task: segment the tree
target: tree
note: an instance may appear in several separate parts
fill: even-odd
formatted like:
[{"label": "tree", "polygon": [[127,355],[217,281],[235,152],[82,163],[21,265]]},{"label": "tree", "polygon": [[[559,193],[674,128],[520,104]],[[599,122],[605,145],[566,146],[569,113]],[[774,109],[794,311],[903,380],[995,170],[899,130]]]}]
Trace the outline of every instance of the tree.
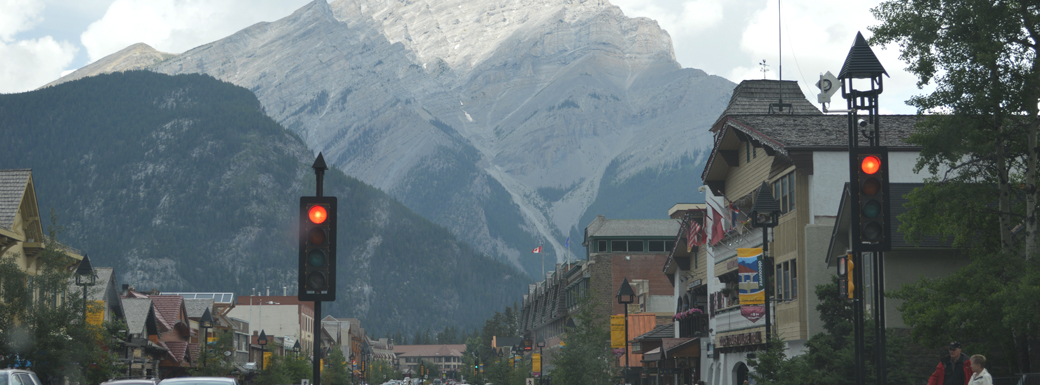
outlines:
[{"label": "tree", "polygon": [[603,305],[594,301],[590,294],[580,299],[579,305],[580,309],[574,318],[576,326],[567,330],[562,338],[564,346],[552,352],[554,367],[550,372],[554,382],[563,385],[591,385],[610,384],[617,376],[617,371],[613,364],[615,360],[610,348],[610,331],[607,317],[602,316],[600,310]]},{"label": "tree", "polygon": [[84,300],[80,293],[69,292],[73,271],[76,261],[68,256],[56,238],[62,231],[52,210],[48,237],[44,240],[45,248],[34,258],[36,267],[32,276],[16,264],[19,254],[0,259],[0,351],[0,367],[12,367],[32,361],[33,369],[42,380],[81,382],[95,384],[114,376],[116,365],[111,349],[117,345],[114,330],[85,322]]},{"label": "tree", "polygon": [[[937,175],[910,196],[909,211],[900,218],[904,223],[900,230],[917,240],[922,235],[949,237],[980,267],[1014,256],[1028,262],[1038,253],[1037,183],[1040,88],[1040,6],[1035,1],[1013,0],[974,0],[952,1],[930,0],[890,0],[871,10],[881,24],[872,28],[872,43],[897,43],[902,49],[900,57],[918,78],[918,86],[935,81],[936,91],[907,101],[921,112],[942,112],[927,117],[908,141],[923,146],[916,170],[925,168]],[[1030,371],[1030,346],[1036,345],[1038,311],[1031,306],[1008,306],[1006,299],[981,305],[987,309],[972,314],[1011,312],[999,322],[1005,334],[990,330],[977,338],[987,340],[1014,340],[1018,370]],[[1029,291],[1037,270],[1006,271],[1007,287],[990,288],[1020,299],[1018,289]],[[983,320],[960,318],[960,323],[942,323],[951,334]],[[929,299],[910,295],[906,306],[923,310]],[[974,289],[961,287],[941,295],[961,302],[957,292]],[[937,279],[928,289],[954,288]],[[977,282],[985,277],[967,272],[961,277]],[[910,316],[907,324],[915,329],[925,326],[912,323],[924,318]],[[987,297],[982,292],[967,297]]]},{"label": "tree", "polygon": [[[779,385],[807,385],[840,384],[853,382],[855,366],[854,358],[853,313],[851,303],[838,297],[838,282],[835,276],[830,284],[816,285],[815,293],[820,300],[818,307],[826,332],[816,334],[807,341],[808,353],[788,358],[784,353],[784,345],[777,337],[767,343],[767,350],[748,362],[754,370],[751,374],[758,384]],[[886,330],[886,345],[887,385],[904,385],[923,382],[919,379],[912,381],[906,356],[905,340]],[[874,351],[874,323],[871,318],[864,321],[865,339],[865,383],[876,383],[876,364],[878,360],[870,353]]]},{"label": "tree", "polygon": [[212,345],[208,345],[209,351],[205,354],[204,363],[189,370],[193,376],[229,376],[235,368],[234,364],[226,357],[221,353],[227,351],[234,351],[233,336],[233,332],[229,331],[225,331],[218,334],[217,339]]}]

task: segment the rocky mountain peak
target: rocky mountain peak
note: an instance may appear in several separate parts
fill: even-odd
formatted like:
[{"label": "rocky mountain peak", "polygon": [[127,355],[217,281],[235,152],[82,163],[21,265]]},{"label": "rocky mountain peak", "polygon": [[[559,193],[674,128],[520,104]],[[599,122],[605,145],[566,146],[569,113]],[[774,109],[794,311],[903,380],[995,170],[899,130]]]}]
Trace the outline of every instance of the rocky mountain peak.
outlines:
[{"label": "rocky mountain peak", "polygon": [[[603,32],[605,25],[587,25],[581,20],[597,18],[599,14],[612,21],[626,19],[619,8],[604,0],[537,0],[527,1],[505,0],[337,0],[330,5],[340,21],[356,20],[360,16],[367,16],[380,25],[383,33],[390,42],[403,44],[417,55],[418,59],[425,65],[442,60],[455,70],[466,70],[476,67],[494,54],[510,41],[529,39],[534,35],[548,34],[549,42],[553,49],[576,49],[582,47],[582,38],[595,40],[597,33]],[[652,19],[632,19],[632,24],[623,28],[627,39],[640,42],[639,50],[662,51],[674,60],[670,38]],[[575,24],[584,25],[585,30],[573,30],[570,26]]]}]

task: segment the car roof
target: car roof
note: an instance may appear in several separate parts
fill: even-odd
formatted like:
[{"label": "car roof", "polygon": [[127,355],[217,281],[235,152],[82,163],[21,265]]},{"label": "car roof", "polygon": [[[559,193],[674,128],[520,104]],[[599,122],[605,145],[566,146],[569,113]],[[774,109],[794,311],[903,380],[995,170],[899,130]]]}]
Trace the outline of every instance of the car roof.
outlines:
[{"label": "car roof", "polygon": [[152,379],[122,379],[120,380],[115,380],[103,382],[102,385],[119,385],[140,384],[156,384],[158,380]]},{"label": "car roof", "polygon": [[211,383],[232,384],[237,382],[234,378],[224,377],[180,377],[178,378],[170,378],[162,380],[159,384],[176,383],[199,383],[203,384],[207,383]]}]

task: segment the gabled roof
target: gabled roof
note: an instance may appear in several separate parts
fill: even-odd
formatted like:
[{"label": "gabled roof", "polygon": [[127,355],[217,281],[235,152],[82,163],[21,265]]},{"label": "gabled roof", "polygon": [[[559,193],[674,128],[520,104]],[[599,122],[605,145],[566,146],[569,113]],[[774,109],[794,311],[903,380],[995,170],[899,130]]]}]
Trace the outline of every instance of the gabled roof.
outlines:
[{"label": "gabled roof", "polygon": [[131,333],[139,333],[143,331],[149,334],[158,334],[157,321],[153,308],[151,299],[145,298],[123,298],[121,299],[126,319],[127,326]]},{"label": "gabled roof", "polygon": [[[712,151],[702,174],[702,180],[722,180],[730,167],[738,167],[729,163],[736,161],[739,165],[739,159],[730,159],[728,163],[723,156],[724,151],[737,151],[744,142],[750,142],[764,149],[767,155],[790,160],[792,151],[848,151],[848,117],[844,115],[733,115],[721,118],[717,124],[718,131]],[[892,148],[914,149],[918,147],[904,142],[914,131],[915,125],[921,118],[915,115],[881,115],[879,121],[881,138],[880,145]],[[866,139],[861,135],[857,135],[861,146],[868,145]]]},{"label": "gabled roof", "polygon": [[184,306],[184,302],[183,297],[176,295],[151,295],[150,297],[157,313],[159,320],[168,330],[172,330],[177,323],[182,321],[180,317],[181,312]]},{"label": "gabled roof", "polygon": [[31,169],[10,169],[6,170],[0,170],[0,228],[8,230],[12,230],[14,221],[16,215],[30,181],[31,175]]},{"label": "gabled roof", "polygon": [[214,303],[213,299],[185,299],[184,304],[188,319],[200,319],[207,308],[208,309],[212,309]]}]

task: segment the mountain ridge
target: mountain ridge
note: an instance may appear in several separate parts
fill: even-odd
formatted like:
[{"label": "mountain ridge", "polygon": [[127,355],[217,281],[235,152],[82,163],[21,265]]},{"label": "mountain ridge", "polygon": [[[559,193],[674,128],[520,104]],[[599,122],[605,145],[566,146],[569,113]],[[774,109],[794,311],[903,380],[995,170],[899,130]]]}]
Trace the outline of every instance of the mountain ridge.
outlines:
[{"label": "mountain ridge", "polygon": [[[682,69],[674,59],[670,37],[651,19],[626,17],[618,8],[603,0],[542,1],[521,6],[516,1],[402,1],[338,0],[332,3],[318,0],[279,20],[253,26],[145,68],[164,74],[204,73],[254,91],[269,116],[301,136],[312,150],[359,179],[391,194],[416,212],[444,226],[482,252],[510,261],[536,277],[539,263],[523,256],[536,245],[544,243],[559,262],[568,256],[562,239],[580,233],[589,208],[601,201],[617,201],[618,195],[651,194],[653,189],[673,192],[660,198],[686,202],[697,185],[687,186],[689,167],[702,167],[710,143],[709,126],[727,104],[734,83],[695,69]],[[666,218],[667,212],[643,202],[636,208],[605,207],[599,214],[638,213],[650,218]],[[625,182],[649,171],[667,186],[648,186]],[[539,192],[557,189],[551,199]],[[604,181],[617,188],[603,190]]]}]

